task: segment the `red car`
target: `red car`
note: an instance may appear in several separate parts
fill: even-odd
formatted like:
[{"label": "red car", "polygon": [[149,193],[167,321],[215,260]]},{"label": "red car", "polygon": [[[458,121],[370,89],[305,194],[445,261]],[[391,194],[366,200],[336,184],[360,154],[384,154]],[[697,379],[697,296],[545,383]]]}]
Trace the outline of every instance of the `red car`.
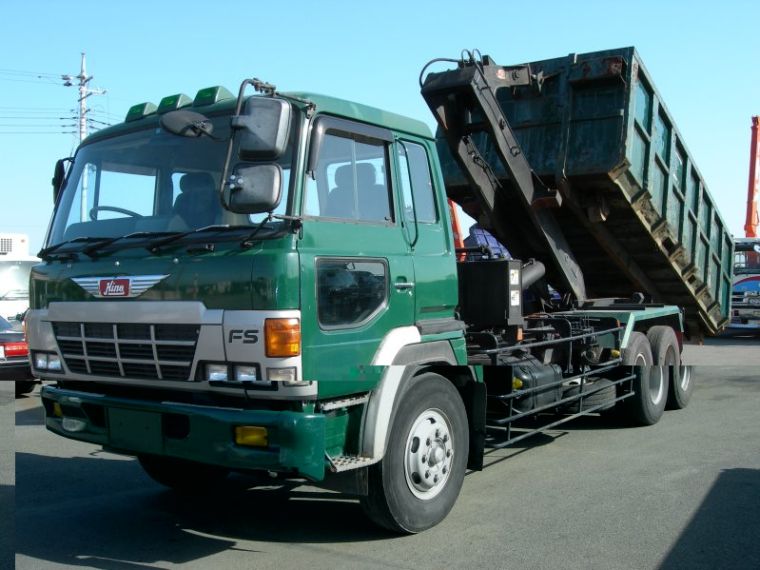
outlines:
[{"label": "red car", "polygon": [[30,369],[28,345],[23,332],[14,329],[12,325],[4,318],[0,316],[0,381],[16,381],[16,394],[29,393],[34,387],[35,382]]}]

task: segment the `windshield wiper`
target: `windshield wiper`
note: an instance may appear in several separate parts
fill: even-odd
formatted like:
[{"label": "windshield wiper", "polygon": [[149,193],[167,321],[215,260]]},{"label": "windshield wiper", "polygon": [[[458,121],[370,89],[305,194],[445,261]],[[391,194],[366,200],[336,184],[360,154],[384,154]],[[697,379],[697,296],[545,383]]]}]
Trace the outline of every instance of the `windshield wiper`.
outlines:
[{"label": "windshield wiper", "polygon": [[249,227],[250,226],[222,224],[215,224],[184,232],[178,232],[148,244],[147,247],[151,252],[155,252],[165,245],[175,242],[188,236],[194,235],[211,231],[218,231],[241,230]]},{"label": "windshield wiper", "polygon": [[[39,258],[46,259],[51,254],[57,251],[63,246],[75,243],[84,242],[88,243],[91,242],[101,242],[110,240],[112,238],[81,236],[73,239],[64,241],[52,246],[47,247],[40,250],[37,255]],[[80,252],[77,251],[70,252],[64,252],[69,255]]]},{"label": "windshield wiper", "polygon": [[102,249],[112,244],[121,240],[125,240],[138,237],[175,235],[177,232],[165,232],[143,231],[138,231],[122,236],[111,238],[101,242],[96,243],[83,249],[82,253],[94,258],[99,253],[103,253]]}]

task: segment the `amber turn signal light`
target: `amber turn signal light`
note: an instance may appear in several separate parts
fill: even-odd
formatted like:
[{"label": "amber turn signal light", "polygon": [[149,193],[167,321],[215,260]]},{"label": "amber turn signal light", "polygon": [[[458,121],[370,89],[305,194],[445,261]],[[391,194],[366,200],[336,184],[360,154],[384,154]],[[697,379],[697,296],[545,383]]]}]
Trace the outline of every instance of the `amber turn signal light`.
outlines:
[{"label": "amber turn signal light", "polygon": [[296,318],[265,319],[265,344],[267,357],[292,357],[300,355],[301,347],[301,333],[300,320]]}]

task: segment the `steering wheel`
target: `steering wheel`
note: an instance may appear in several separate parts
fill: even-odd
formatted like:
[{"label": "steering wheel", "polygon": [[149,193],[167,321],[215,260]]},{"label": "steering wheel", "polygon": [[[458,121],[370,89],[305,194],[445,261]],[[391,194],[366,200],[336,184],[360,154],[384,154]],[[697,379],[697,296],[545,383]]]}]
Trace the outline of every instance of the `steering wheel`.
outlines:
[{"label": "steering wheel", "polygon": [[91,220],[96,220],[96,213],[99,211],[112,211],[120,213],[133,217],[139,218],[143,217],[143,215],[133,211],[124,208],[112,206],[96,206],[91,209],[89,213]]}]

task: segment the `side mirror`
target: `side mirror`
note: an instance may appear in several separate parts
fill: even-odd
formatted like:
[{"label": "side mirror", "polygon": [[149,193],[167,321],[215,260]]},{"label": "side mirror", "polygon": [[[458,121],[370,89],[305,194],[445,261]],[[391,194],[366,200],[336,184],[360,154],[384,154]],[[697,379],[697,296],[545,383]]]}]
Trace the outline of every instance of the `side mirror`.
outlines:
[{"label": "side mirror", "polygon": [[754,244],[753,246],[753,250],[757,253],[760,253],[760,244]]},{"label": "side mirror", "polygon": [[73,158],[69,158],[59,159],[56,163],[52,180],[54,203],[57,201],[65,180],[67,172],[66,164],[72,162]]},{"label": "side mirror", "polygon": [[239,167],[234,170],[224,197],[225,206],[231,211],[236,213],[251,214],[272,211],[278,206],[281,198],[282,182],[282,168],[277,164],[264,164],[259,165]]},{"label": "side mirror", "polygon": [[244,160],[274,160],[280,157],[286,151],[290,131],[292,112],[291,104],[286,100],[267,97],[253,96],[246,101],[242,112],[232,118],[232,127],[238,131],[239,145],[239,159]]}]

